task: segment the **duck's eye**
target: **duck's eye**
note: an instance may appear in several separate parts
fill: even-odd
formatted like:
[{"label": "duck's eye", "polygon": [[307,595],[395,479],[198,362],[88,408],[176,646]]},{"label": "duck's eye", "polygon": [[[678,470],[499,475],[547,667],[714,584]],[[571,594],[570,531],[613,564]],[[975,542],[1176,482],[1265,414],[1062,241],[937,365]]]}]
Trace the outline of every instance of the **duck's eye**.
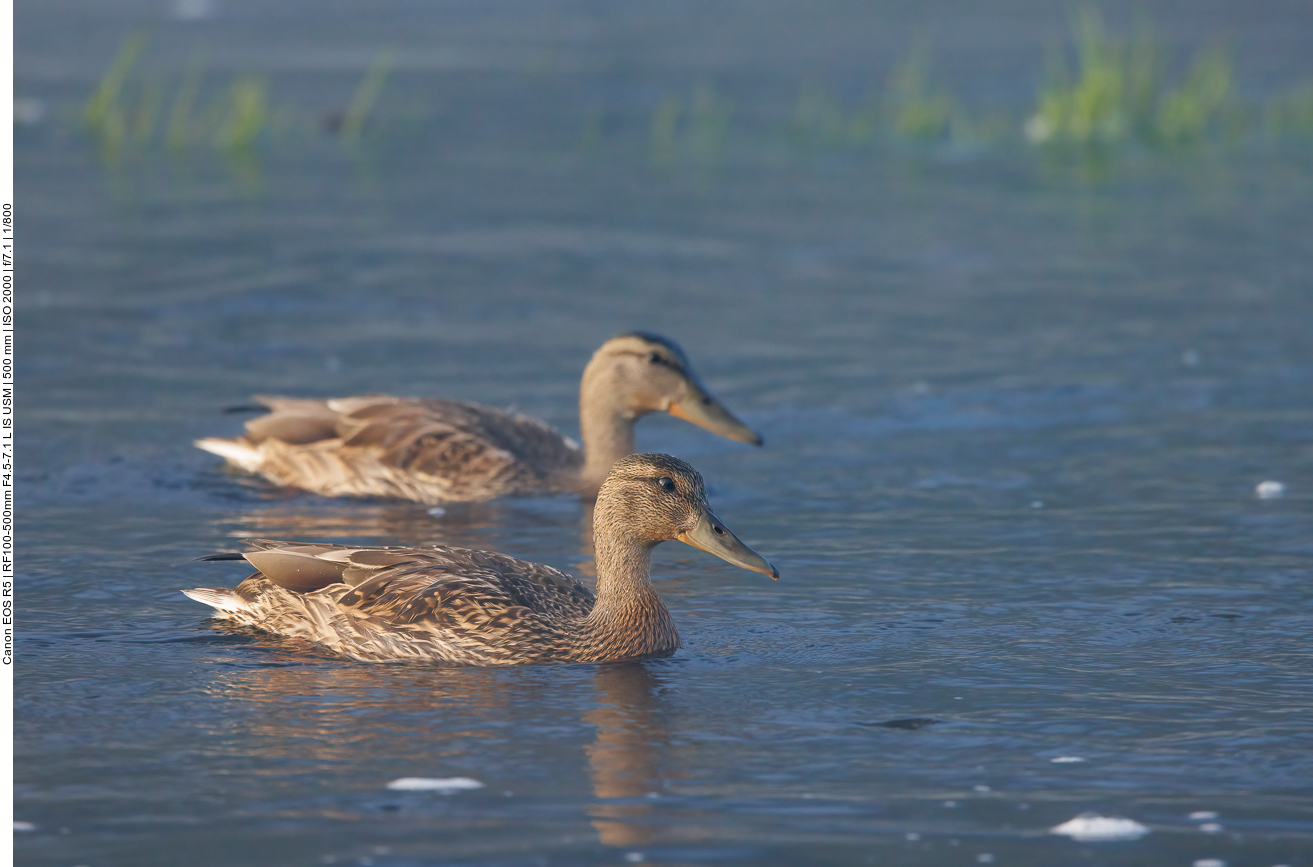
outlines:
[{"label": "duck's eye", "polygon": [[664,362],[662,358],[657,352],[653,352],[649,354],[648,359],[649,363],[654,364],[660,364]]},{"label": "duck's eye", "polygon": [[668,477],[663,477],[658,480],[658,484],[664,491],[673,492],[676,488],[676,486],[672,479]]}]

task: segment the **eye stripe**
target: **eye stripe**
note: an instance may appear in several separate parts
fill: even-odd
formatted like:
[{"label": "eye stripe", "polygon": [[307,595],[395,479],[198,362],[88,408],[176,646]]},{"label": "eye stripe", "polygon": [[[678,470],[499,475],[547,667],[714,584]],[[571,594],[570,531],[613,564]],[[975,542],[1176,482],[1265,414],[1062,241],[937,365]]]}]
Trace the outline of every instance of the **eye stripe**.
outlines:
[{"label": "eye stripe", "polygon": [[680,363],[674,360],[665,357],[656,352],[651,352],[647,353],[631,353],[634,355],[644,358],[648,363],[665,367],[683,376],[688,375]]}]

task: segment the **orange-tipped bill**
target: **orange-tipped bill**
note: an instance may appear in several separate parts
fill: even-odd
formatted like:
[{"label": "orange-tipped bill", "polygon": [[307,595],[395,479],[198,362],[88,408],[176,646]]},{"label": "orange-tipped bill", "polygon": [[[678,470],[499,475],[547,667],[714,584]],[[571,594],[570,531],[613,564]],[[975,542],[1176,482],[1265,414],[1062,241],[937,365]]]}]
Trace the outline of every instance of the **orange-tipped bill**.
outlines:
[{"label": "orange-tipped bill", "polygon": [[691,531],[682,533],[678,536],[678,540],[714,555],[736,566],[768,575],[773,579],[778,579],[779,573],[771,563],[747,546],[732,533],[714,514],[707,510],[703,514],[697,526]]},{"label": "orange-tipped bill", "polygon": [[690,422],[719,435],[732,440],[762,445],[762,437],[738,419],[696,381],[689,381],[685,396],[680,400],[669,407],[668,412],[674,416]]}]

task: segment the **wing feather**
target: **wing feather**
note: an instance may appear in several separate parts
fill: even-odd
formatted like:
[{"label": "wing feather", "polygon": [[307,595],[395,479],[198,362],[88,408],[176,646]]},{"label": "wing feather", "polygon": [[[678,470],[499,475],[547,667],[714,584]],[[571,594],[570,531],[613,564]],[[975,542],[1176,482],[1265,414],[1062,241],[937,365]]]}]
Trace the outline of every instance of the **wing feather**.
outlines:
[{"label": "wing feather", "polygon": [[[555,490],[583,460],[580,448],[547,424],[527,416],[456,401],[369,396],[318,401],[263,396],[257,399],[272,411],[247,423],[248,433],[235,441],[259,453],[258,471],[274,482],[330,495],[382,495],[430,502],[487,500],[499,496]],[[253,463],[249,458],[241,463],[246,469]]]},{"label": "wing feather", "polygon": [[[608,646],[597,645],[594,618],[595,595],[582,582],[557,569],[490,552],[441,546],[421,548],[286,543],[252,539],[246,559],[262,570],[230,591],[203,588],[185,592],[216,609],[220,617],[287,636],[306,638],[354,659],[375,661],[418,659],[480,665],[516,665],[539,662],[593,661],[667,654],[680,645],[664,605],[645,613]],[[340,573],[343,580],[324,585],[324,581]],[[305,589],[293,587],[306,574]]]}]

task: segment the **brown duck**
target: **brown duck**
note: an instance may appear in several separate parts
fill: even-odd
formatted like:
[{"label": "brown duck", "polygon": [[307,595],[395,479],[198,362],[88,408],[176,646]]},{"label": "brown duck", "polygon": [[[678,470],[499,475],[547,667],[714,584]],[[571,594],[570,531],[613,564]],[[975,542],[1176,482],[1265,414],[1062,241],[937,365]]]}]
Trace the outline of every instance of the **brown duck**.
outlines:
[{"label": "brown duck", "polygon": [[260,396],[255,400],[272,411],[247,423],[247,434],[236,438],[203,438],[194,444],[272,482],[330,496],[350,495],[396,497],[431,504],[454,501],[481,501],[503,496],[565,492],[594,496],[615,460],[634,451],[634,424],[646,413],[664,411],[730,439],[761,445],[762,439],[721,405],[698,380],[682,350],[673,342],[652,334],[632,333],[612,338],[596,351],[583,373],[580,392],[580,426],[583,448],[540,420],[467,402],[374,395],[323,400]]},{"label": "brown duck", "polygon": [[318,643],[335,652],[361,661],[429,660],[461,665],[488,666],[615,661],[668,656],[681,645],[674,622],[650,580],[651,552],[660,542],[677,539],[739,566],[778,578],[775,567],[740,541],[709,508],[702,478],[689,464],[667,455],[641,454],[624,457],[615,464],[597,496],[594,524],[597,572],[596,595],[575,578],[553,568],[490,552],[448,547],[363,547],[250,540],[254,550],[243,554],[222,554],[204,559],[245,559],[259,571],[232,590],[201,588],[181,591],[191,598],[215,608],[219,618]]}]

